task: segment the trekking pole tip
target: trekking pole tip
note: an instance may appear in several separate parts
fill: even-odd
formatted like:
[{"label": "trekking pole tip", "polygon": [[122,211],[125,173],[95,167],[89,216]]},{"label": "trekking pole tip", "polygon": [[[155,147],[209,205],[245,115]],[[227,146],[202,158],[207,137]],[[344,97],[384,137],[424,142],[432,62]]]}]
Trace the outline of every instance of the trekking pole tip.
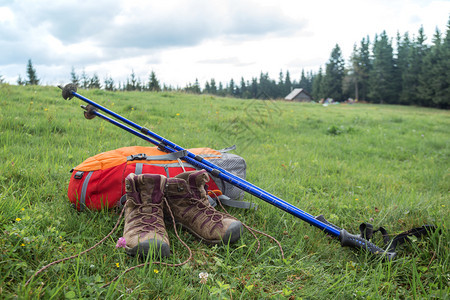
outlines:
[{"label": "trekking pole tip", "polygon": [[61,88],[62,88],[62,97],[66,100],[69,100],[74,97],[73,93],[77,91],[77,86],[74,84],[70,83],[66,85],[63,88],[61,86],[57,86]]}]

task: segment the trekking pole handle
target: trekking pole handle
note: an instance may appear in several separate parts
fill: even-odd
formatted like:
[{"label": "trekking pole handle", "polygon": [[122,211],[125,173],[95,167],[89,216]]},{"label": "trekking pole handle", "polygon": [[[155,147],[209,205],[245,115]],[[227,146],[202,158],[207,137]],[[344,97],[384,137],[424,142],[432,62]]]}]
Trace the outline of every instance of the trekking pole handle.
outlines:
[{"label": "trekking pole handle", "polygon": [[339,239],[342,247],[349,247],[366,250],[376,255],[381,255],[390,262],[396,255],[396,252],[388,252],[365,239],[360,236],[351,234],[344,229],[340,231]]}]

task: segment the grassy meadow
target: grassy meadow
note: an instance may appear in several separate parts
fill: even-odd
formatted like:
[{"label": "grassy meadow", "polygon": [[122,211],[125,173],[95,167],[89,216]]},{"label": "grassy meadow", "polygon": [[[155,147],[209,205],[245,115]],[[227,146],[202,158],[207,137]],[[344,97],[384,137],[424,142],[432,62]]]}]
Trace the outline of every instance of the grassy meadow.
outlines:
[{"label": "grassy meadow", "polygon": [[[86,120],[79,106],[84,103],[76,98],[66,102],[57,87],[15,86],[2,84],[0,92],[0,299],[116,299],[120,298],[221,299],[360,299],[447,298],[450,293],[449,241],[450,173],[450,112],[426,108],[360,104],[322,106],[318,104],[274,101],[228,99],[209,96],[171,93],[109,92],[101,90],[78,91],[83,95],[185,148],[206,147],[220,149],[236,144],[236,153],[247,161],[247,180],[313,215],[323,214],[329,221],[356,235],[360,222],[366,222],[385,227],[392,235],[425,224],[436,224],[442,231],[424,239],[412,239],[397,249],[399,253],[393,262],[384,262],[365,253],[346,248],[316,228],[250,195],[244,199],[258,204],[259,210],[228,209],[230,213],[245,223],[278,239],[284,248],[285,260],[274,241],[259,235],[261,247],[257,253],[257,241],[246,231],[239,243],[229,246],[206,246],[181,229],[180,236],[192,249],[193,259],[181,268],[152,265],[132,270],[107,287],[101,287],[129,268],[143,262],[115,248],[117,239],[122,236],[123,224],[103,244],[76,259],[52,266],[25,286],[26,281],[39,269],[50,262],[79,253],[92,246],[109,233],[117,222],[118,214],[113,211],[77,212],[68,205],[67,190],[71,168],[97,153],[132,145],[152,146],[146,142],[98,118]],[[188,258],[190,254],[176,238],[174,229],[168,226],[173,254],[165,262],[178,263]],[[209,273],[206,283],[200,283],[199,272]]]}]

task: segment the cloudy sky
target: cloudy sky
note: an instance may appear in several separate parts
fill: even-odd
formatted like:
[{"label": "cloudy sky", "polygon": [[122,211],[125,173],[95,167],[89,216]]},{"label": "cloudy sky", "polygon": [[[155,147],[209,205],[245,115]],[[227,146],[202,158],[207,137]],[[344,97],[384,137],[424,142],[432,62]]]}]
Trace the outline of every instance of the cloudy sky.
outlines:
[{"label": "cloudy sky", "polygon": [[232,78],[239,81],[242,76],[247,80],[259,76],[261,71],[268,72],[270,77],[276,79],[280,71],[290,70],[292,79],[299,79],[302,69],[316,71],[326,63],[335,44],[339,44],[346,60],[350,55],[354,44],[367,35],[371,38],[385,29],[390,37],[407,31],[413,36],[423,24],[429,43],[436,27],[445,33],[450,13],[450,0],[316,0],[312,1],[294,0],[147,0],[97,0],[93,1],[59,0],[0,0],[0,74],[6,82],[15,84],[19,74],[25,79],[27,60],[31,59],[43,84],[60,84],[69,82],[72,66],[80,75],[83,70],[89,75],[97,73],[101,80],[110,75],[116,82],[125,81],[132,71],[143,81],[147,81],[152,69],[160,81],[169,85],[183,87],[197,78],[201,84],[212,78],[225,83]]}]

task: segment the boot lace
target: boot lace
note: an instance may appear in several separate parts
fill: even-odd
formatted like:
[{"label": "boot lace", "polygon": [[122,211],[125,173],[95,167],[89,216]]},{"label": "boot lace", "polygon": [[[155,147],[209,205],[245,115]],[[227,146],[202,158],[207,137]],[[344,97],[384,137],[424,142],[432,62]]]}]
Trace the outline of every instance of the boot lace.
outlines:
[{"label": "boot lace", "polygon": [[205,221],[204,220],[200,227],[204,227],[208,222],[212,222],[217,224],[221,224],[221,223],[227,215],[222,212],[215,210],[212,206],[208,205],[206,205],[200,201],[196,200],[193,200],[192,197],[190,201],[191,205],[183,211],[183,216],[189,211],[195,207],[198,211],[194,216],[192,220],[194,223],[199,216],[204,215],[207,217]]},{"label": "boot lace", "polygon": [[160,204],[148,203],[139,204],[134,202],[135,206],[135,210],[139,212],[139,216],[134,216],[136,224],[132,227],[139,233],[147,233],[154,230],[159,234],[164,236],[165,234],[164,225],[164,221],[162,215],[162,209]]}]

